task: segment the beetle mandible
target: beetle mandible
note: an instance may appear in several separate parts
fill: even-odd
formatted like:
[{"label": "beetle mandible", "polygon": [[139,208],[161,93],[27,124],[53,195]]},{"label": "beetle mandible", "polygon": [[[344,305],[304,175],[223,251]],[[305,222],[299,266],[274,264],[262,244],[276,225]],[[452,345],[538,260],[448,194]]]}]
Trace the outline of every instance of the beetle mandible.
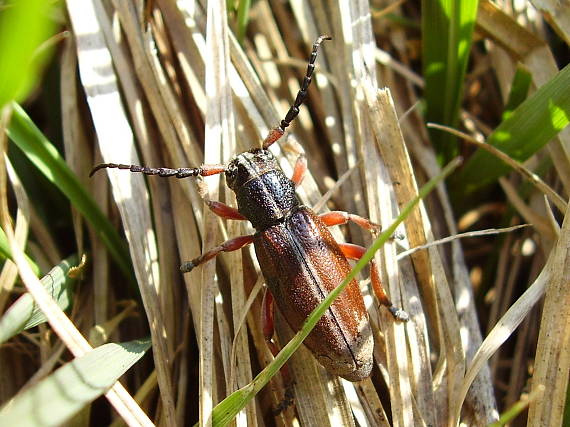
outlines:
[{"label": "beetle mandible", "polygon": [[[282,137],[286,129],[299,113],[299,108],[305,99],[311,82],[320,43],[332,38],[322,34],[314,43],[305,76],[295,100],[284,118],[276,128],[270,131],[262,146],[237,155],[226,165],[203,165],[197,168],[151,168],[142,166],[107,163],[96,166],[90,175],[103,168],[126,169],[148,175],[183,178],[224,173],[229,187],[235,192],[238,208],[233,208],[220,202],[207,200],[208,207],[219,217],[235,220],[249,220],[256,231],[252,234],[233,238],[181,266],[181,272],[187,272],[223,252],[235,251],[253,242],[257,258],[268,287],[263,304],[263,330],[269,344],[273,333],[273,300],[292,329],[298,332],[306,318],[331,290],[340,284],[351,270],[347,259],[357,260],[364,254],[365,248],[352,244],[336,242],[326,227],[353,222],[367,230],[377,230],[379,226],[360,216],[340,211],[334,211],[318,215],[308,207],[301,204],[294,190],[301,182],[307,166],[303,154],[298,157],[291,180],[285,176],[268,147]],[[319,321],[304,343],[328,371],[351,381],[358,381],[369,377],[373,362],[373,339],[364,302],[356,280],[352,280]],[[396,320],[406,321],[409,315],[394,306],[383,290],[376,262],[372,261],[370,266],[372,286],[379,302],[388,308]],[[277,348],[269,346],[275,354]]]}]

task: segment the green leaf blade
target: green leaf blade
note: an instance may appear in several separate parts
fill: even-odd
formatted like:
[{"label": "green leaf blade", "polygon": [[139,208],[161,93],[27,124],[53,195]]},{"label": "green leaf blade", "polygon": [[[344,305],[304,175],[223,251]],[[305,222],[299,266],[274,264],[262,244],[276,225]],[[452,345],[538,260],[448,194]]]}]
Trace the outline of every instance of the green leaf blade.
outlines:
[{"label": "green leaf blade", "polygon": [[[478,1],[443,0],[439,1],[424,1],[422,3],[422,39],[423,61],[425,84],[424,96],[426,100],[426,121],[455,127],[457,123],[463,94],[463,87],[472,41],[473,30],[477,15]],[[441,134],[430,132],[431,138],[442,163],[446,163],[458,154],[454,136],[447,134]]]},{"label": "green leaf blade", "polygon": [[134,274],[131,267],[130,256],[126,244],[101,211],[93,199],[86,191],[55,148],[40,131],[25,112],[19,105],[14,104],[12,116],[7,132],[10,138],[24,153],[37,168],[69,199],[71,203],[93,227],[94,230],[105,245],[125,276],[133,283],[135,283]]},{"label": "green leaf blade", "polygon": [[515,73],[508,99],[503,112],[502,119],[503,121],[507,119],[519,105],[527,99],[532,82],[532,75],[527,69],[519,65]]},{"label": "green leaf blade", "polygon": [[1,6],[0,17],[0,109],[12,100],[23,100],[36,83],[38,74],[47,56],[44,51],[38,55],[38,50],[41,44],[47,40],[54,32],[54,24],[50,17],[50,13],[54,6],[54,2],[42,0],[20,0],[6,2]]},{"label": "green leaf blade", "polygon": [[[0,319],[0,344],[8,340],[22,331],[36,326],[47,321],[46,317],[36,304],[30,294],[26,293],[15,302],[12,305]],[[41,279],[43,285],[61,309],[66,310],[69,306],[71,302],[71,291],[76,279],[69,278],[68,271],[78,263],[78,255],[72,255],[55,267]]]},{"label": "green leaf blade", "polygon": [[85,406],[104,393],[134,364],[143,356],[150,346],[150,338],[118,344],[112,343],[103,345],[72,361],[60,368],[51,375],[19,395],[0,410],[0,425],[37,426],[56,426],[64,423]]},{"label": "green leaf blade", "polygon": [[[543,147],[563,129],[567,126],[570,120],[570,65],[566,65],[552,80],[541,87],[530,97],[516,108],[496,129],[489,137],[487,142],[520,162],[525,161]],[[487,152],[479,149],[469,160],[452,182],[455,188],[461,187],[461,193],[470,193],[494,181],[510,170],[508,166]]]}]

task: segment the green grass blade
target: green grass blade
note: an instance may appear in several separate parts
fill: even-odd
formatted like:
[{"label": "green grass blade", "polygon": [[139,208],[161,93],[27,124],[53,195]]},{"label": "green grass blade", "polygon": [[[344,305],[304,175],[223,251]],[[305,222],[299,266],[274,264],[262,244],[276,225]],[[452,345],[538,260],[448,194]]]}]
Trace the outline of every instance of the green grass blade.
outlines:
[{"label": "green grass blade", "polygon": [[519,65],[515,73],[508,99],[503,112],[502,119],[503,121],[507,119],[519,105],[527,99],[532,82],[532,75],[527,69]]},{"label": "green grass blade", "polygon": [[278,354],[272,362],[256,376],[251,383],[233,393],[215,407],[212,414],[213,426],[218,427],[227,425],[245,406],[271,379],[275,375],[298,348],[310,333],[322,316],[332,304],[334,300],[371,260],[374,255],[393,234],[398,226],[409,214],[419,202],[423,198],[433,190],[437,184],[452,172],[459,164],[461,160],[457,159],[445,167],[441,174],[433,178],[420,189],[419,195],[407,204],[393,223],[385,230],[378,237],[339,286],[329,293],[322,303],[317,306],[309,316],[301,329]]},{"label": "green grass blade", "polygon": [[520,415],[523,411],[527,410],[530,403],[534,400],[539,399],[544,397],[544,388],[535,390],[529,395],[513,404],[512,406],[502,413],[498,421],[492,423],[487,427],[499,427],[508,425]]},{"label": "green grass blade", "polygon": [[[11,250],[7,237],[2,229],[0,227],[0,257],[12,260],[13,261]],[[29,264],[36,275],[36,276],[40,274],[40,270],[36,263],[32,259],[27,256],[29,255],[24,254]]]},{"label": "green grass blade", "polygon": [[34,386],[17,396],[0,410],[0,425],[7,426],[51,426],[62,425],[85,406],[104,393],[134,364],[143,356],[150,346],[150,338],[142,340],[137,340],[119,344],[113,343],[103,345],[68,363]]},{"label": "green grass blade", "polygon": [[[423,64],[425,83],[426,121],[456,127],[463,93],[463,86],[471,45],[473,29],[477,17],[478,1],[444,0],[435,1],[431,0],[422,0],[422,22]],[[457,145],[453,135],[431,132],[431,137],[441,163],[445,163],[457,154]]]},{"label": "green grass blade", "polygon": [[53,34],[54,26],[49,14],[54,7],[55,2],[43,0],[14,0],[1,3],[0,12],[0,109],[13,99],[20,100],[24,99],[35,84],[38,73],[48,56],[46,52],[39,52],[39,46]]},{"label": "green grass blade", "polygon": [[22,108],[18,105],[14,104],[12,116],[8,129],[8,136],[24,153],[30,160],[46,177],[52,183],[69,199],[72,204],[92,226],[94,230],[105,245],[125,276],[133,283],[135,283],[134,274],[132,270],[129,252],[125,243],[100,210],[95,202],[79,182],[74,174],[54,147],[34,124]]},{"label": "green grass blade", "polygon": [[247,29],[247,25],[249,20],[249,14],[251,6],[251,0],[240,0],[239,3],[237,13],[237,37],[239,42],[243,43]]},{"label": "green grass blade", "polygon": [[0,227],[0,256],[7,259],[13,260],[9,244],[6,236],[2,229]]},{"label": "green grass blade", "polygon": [[[46,322],[46,318],[42,311],[38,308],[30,294],[26,293],[13,303],[0,320],[0,344],[1,344],[22,331],[36,326],[41,323]],[[69,306],[71,302],[71,294],[72,288],[76,280],[68,276],[69,269],[77,265],[78,259],[78,255],[72,255],[53,268],[52,270],[41,279],[43,285],[61,309],[66,310]]]},{"label": "green grass blade", "polygon": [[[526,160],[540,149],[568,125],[570,117],[570,65],[566,65],[551,81],[541,87],[500,124],[486,141],[514,159],[522,162]],[[479,149],[469,160],[463,168],[452,181],[454,191],[468,194],[485,185],[493,182],[511,169],[501,161],[485,151]]]}]

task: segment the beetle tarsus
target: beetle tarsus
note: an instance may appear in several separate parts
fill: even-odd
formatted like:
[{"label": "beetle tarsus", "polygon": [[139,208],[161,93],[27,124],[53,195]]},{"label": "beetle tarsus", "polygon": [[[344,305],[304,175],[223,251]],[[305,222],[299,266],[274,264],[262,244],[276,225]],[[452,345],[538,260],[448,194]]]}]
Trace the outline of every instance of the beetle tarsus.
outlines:
[{"label": "beetle tarsus", "polygon": [[387,308],[396,320],[401,322],[405,322],[409,321],[409,317],[408,313],[401,309],[393,306]]},{"label": "beetle tarsus", "polygon": [[197,266],[191,261],[183,263],[180,267],[180,271],[183,273],[187,273],[193,270],[193,269]]},{"label": "beetle tarsus", "polygon": [[291,382],[287,384],[286,383],[284,396],[283,398],[276,408],[274,408],[272,412],[274,416],[277,416],[289,408],[294,402],[294,382]]}]

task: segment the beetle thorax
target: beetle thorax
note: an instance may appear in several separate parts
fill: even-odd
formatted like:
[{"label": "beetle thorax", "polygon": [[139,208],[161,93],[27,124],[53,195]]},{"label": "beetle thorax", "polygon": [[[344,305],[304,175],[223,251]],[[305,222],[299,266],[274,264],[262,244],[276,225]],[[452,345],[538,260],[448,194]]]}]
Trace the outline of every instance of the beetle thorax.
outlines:
[{"label": "beetle thorax", "polygon": [[236,194],[239,212],[246,217],[258,231],[263,230],[283,220],[299,203],[296,197],[294,184],[282,172],[273,156],[268,150],[260,149],[254,149],[238,155],[230,161],[226,170],[226,177],[228,185]]}]

